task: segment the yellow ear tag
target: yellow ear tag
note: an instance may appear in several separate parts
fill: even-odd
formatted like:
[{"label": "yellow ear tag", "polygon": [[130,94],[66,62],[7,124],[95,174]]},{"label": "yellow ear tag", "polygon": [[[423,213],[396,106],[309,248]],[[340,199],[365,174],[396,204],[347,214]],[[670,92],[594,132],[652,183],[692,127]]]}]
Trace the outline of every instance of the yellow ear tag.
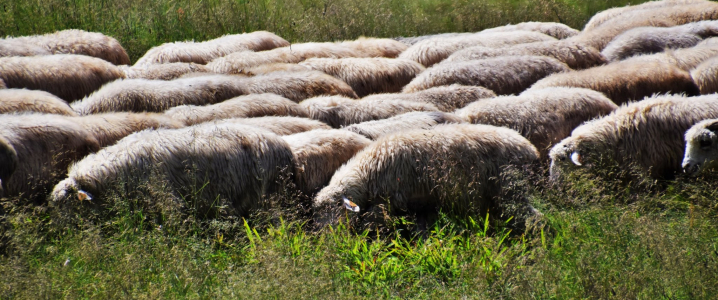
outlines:
[{"label": "yellow ear tag", "polygon": [[360,211],[360,207],[356,204],[345,197],[343,197],[344,207],[348,210],[357,213]]},{"label": "yellow ear tag", "polygon": [[80,201],[88,200],[88,201],[92,200],[92,198],[89,194],[85,192],[80,190],[79,192],[78,190],[78,194],[77,196]]}]

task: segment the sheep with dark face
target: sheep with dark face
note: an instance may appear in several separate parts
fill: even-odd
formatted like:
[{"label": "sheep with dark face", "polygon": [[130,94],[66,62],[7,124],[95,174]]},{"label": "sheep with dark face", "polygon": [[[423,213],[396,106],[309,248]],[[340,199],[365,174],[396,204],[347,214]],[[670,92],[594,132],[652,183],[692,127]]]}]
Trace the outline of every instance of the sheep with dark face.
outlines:
[{"label": "sheep with dark face", "polygon": [[495,93],[487,88],[476,86],[466,86],[457,84],[434,87],[410,93],[397,93],[377,94],[364,97],[362,100],[369,100],[373,101],[380,100],[393,100],[412,101],[432,104],[442,111],[447,112],[452,112],[473,102],[483,99],[496,97]]},{"label": "sheep with dark face", "polygon": [[427,103],[397,100],[378,99],[376,100],[356,100],[335,96],[329,97],[318,97],[305,100],[300,103],[301,106],[307,109],[311,118],[324,122],[335,128],[338,128],[349,125],[367,121],[385,119],[390,117],[408,112],[417,111],[438,111],[437,106]]},{"label": "sheep with dark face", "polygon": [[573,130],[571,135],[554,146],[550,152],[552,177],[557,179],[562,171],[577,167],[589,167],[601,161],[606,161],[622,166],[635,165],[641,171],[655,178],[671,178],[680,170],[685,147],[684,135],[689,128],[700,121],[718,117],[718,94],[697,97],[667,96],[658,96],[623,106],[605,117],[587,122]]},{"label": "sheep with dark face", "polygon": [[692,47],[699,43],[703,38],[718,35],[718,21],[703,21],[671,27],[642,27],[634,28],[623,33],[614,38],[601,53],[610,61],[615,61],[624,59],[631,56],[661,52],[667,49],[685,48]]},{"label": "sheep with dark face", "polygon": [[90,32],[74,29],[70,29],[42,35],[18,37],[11,39],[24,44],[36,46],[48,51],[51,54],[73,54],[90,56],[102,59],[116,65],[130,65],[130,59],[124,48],[116,39],[97,32]]},{"label": "sheep with dark face", "polygon": [[380,120],[368,121],[348,126],[341,129],[360,134],[372,140],[375,140],[385,135],[396,133],[401,131],[405,131],[419,129],[429,129],[441,124],[452,123],[466,123],[463,119],[450,113],[438,112],[409,112],[385,119]]},{"label": "sheep with dark face", "polygon": [[0,114],[24,112],[31,112],[62,115],[73,116],[77,115],[67,103],[63,100],[54,95],[47,92],[38,90],[16,89],[0,89]]}]

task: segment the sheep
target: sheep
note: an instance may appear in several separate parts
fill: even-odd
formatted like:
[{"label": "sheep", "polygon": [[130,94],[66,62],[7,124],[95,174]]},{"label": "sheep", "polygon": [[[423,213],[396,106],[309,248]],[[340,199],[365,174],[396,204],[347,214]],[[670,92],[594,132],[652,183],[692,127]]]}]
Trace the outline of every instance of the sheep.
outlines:
[{"label": "sheep", "polygon": [[559,41],[550,41],[521,44],[503,48],[493,48],[480,46],[472,47],[461,50],[455,52],[441,63],[482,59],[500,56],[512,56],[527,55],[546,56],[554,58],[566,64],[570,69],[584,69],[604,64],[608,61],[597,49],[572,41],[561,40]]},{"label": "sheep", "polygon": [[560,40],[568,38],[576,35],[581,31],[579,31],[561,23],[549,22],[524,22],[512,25],[511,24],[507,25],[483,30],[482,33],[501,32],[508,32],[520,30],[521,31],[533,31],[542,33]]},{"label": "sheep", "polygon": [[287,98],[293,101],[298,102],[308,98],[324,95],[339,95],[352,98],[359,98],[354,90],[345,82],[322,72],[312,70],[301,72],[275,72],[259,76],[251,77],[246,80],[249,93],[273,93]]},{"label": "sheep", "polygon": [[307,109],[283,97],[273,94],[251,94],[233,98],[216,104],[204,106],[186,105],[179,106],[169,109],[163,113],[171,119],[182,121],[187,126],[215,120],[235,118],[248,118],[266,116],[280,116],[284,115],[302,117],[309,117]]},{"label": "sheep", "polygon": [[247,68],[238,73],[243,75],[252,76],[264,75],[276,72],[300,72],[309,71],[313,70],[306,66],[293,63],[273,63]]},{"label": "sheep", "polygon": [[409,60],[378,57],[370,58],[343,58],[339,59],[327,58],[311,58],[299,64],[314,70],[320,71],[340,79],[349,84],[359,97],[363,97],[370,94],[398,92],[416,76],[425,70],[424,66],[416,62]]},{"label": "sheep", "polygon": [[70,167],[68,177],[57,184],[52,192],[51,199],[57,205],[75,206],[84,199],[99,203],[121,182],[132,190],[149,181],[165,183],[170,192],[179,198],[183,196],[188,197],[200,211],[227,204],[230,212],[242,217],[261,205],[261,198],[277,188],[276,180],[283,170],[293,171],[292,153],[286,142],[278,136],[259,128],[236,124],[207,124],[178,129],[146,130],[129,135],[114,145],[86,157]]},{"label": "sheep", "polygon": [[669,7],[646,10],[640,10],[626,13],[620,18],[616,18],[610,22],[589,31],[585,31],[568,39],[593,47],[601,51],[605,48],[610,41],[620,34],[633,28],[646,26],[661,27],[668,27],[706,20],[713,20],[718,19],[718,4],[706,1],[696,4],[680,5]]},{"label": "sheep", "polygon": [[443,37],[428,39],[417,43],[410,47],[399,55],[399,58],[412,60],[418,62],[427,67],[429,67],[439,62],[448,57],[453,53],[464,48],[475,46],[481,46],[498,48],[518,44],[554,40],[554,38],[541,33],[529,31],[513,31],[511,32],[480,33],[450,37]]},{"label": "sheep", "polygon": [[[707,94],[718,93],[718,57],[714,57],[698,65],[695,69],[691,70],[691,76],[700,89],[701,94]],[[0,90],[0,95],[2,93]]]},{"label": "sheep", "polygon": [[68,117],[48,114],[9,114],[0,116],[0,172],[0,180],[5,196],[11,197],[20,196],[39,204],[53,187],[64,175],[70,163],[78,160],[92,152],[98,151],[100,147],[93,135]]},{"label": "sheep", "polygon": [[73,116],[77,115],[65,101],[52,94],[44,91],[21,89],[0,89],[0,114],[23,112],[32,112]]},{"label": "sheep", "polygon": [[496,94],[492,91],[483,87],[473,86],[466,86],[457,84],[447,85],[434,87],[410,93],[397,93],[377,94],[364,97],[362,100],[397,100],[421,102],[433,104],[440,110],[446,112],[452,112],[467,105],[469,103],[483,99],[496,97]]},{"label": "sheep", "polygon": [[100,88],[103,84],[125,77],[124,73],[116,66],[101,59],[82,55],[61,54],[31,57],[0,57],[0,77],[5,83],[8,88],[23,88],[48,91],[68,102],[81,98]]},{"label": "sheep", "polygon": [[677,49],[668,49],[664,52],[660,53],[645,55],[639,55],[624,60],[626,63],[643,64],[654,62],[668,62],[685,71],[689,71],[693,69],[703,62],[713,57],[718,56],[718,47],[714,46],[694,46],[696,47]]},{"label": "sheep", "polygon": [[662,52],[666,49],[685,48],[692,47],[699,43],[705,37],[718,34],[718,21],[702,21],[678,26],[664,28],[660,27],[638,27],[627,31],[615,37],[601,53],[610,61],[614,61],[621,60],[634,55]]},{"label": "sheep", "polygon": [[605,117],[587,122],[573,130],[571,135],[554,146],[549,153],[551,160],[551,178],[558,179],[561,172],[584,166],[589,167],[601,162],[614,162],[619,166],[635,165],[642,172],[656,179],[672,178],[680,170],[685,146],[684,133],[692,126],[702,120],[718,117],[718,94],[696,97],[686,97],[674,95],[657,96],[623,106]]},{"label": "sheep", "polygon": [[23,41],[11,38],[4,39],[0,39],[0,57],[17,56],[30,56],[47,55],[51,55],[52,53],[38,46],[24,42]]},{"label": "sheep", "polygon": [[688,73],[668,62],[656,61],[647,62],[626,60],[584,70],[561,73],[552,75],[540,80],[533,85],[530,89],[540,89],[550,87],[576,87],[593,89],[602,93],[619,105],[632,100],[638,100],[656,93],[685,93],[690,96],[699,95],[700,91]]},{"label": "sheep", "polygon": [[474,32],[466,32],[464,33],[444,33],[427,35],[410,37],[397,37],[393,38],[393,39],[403,43],[407,45],[407,46],[411,46],[419,42],[429,39],[440,38],[444,38],[460,36],[464,36],[474,34]]},{"label": "sheep", "polygon": [[566,65],[553,58],[541,56],[503,56],[480,60],[445,63],[428,69],[405,86],[403,92],[414,92],[437,86],[455,84],[482,86],[493,91],[498,95],[516,94],[521,92],[543,78],[554,73],[566,72],[570,70]]},{"label": "sheep", "polygon": [[340,46],[355,50],[359,53],[361,57],[375,57],[396,58],[409,47],[401,42],[390,39],[382,39],[361,37],[356,40],[346,41],[339,43]]},{"label": "sheep", "polygon": [[183,42],[166,43],[151,49],[136,62],[135,66],[145,66],[153,64],[158,64],[178,62],[195,63],[204,65],[219,57],[223,57],[232,53],[248,51],[259,51],[270,50],[276,48],[289,46],[289,42],[274,34],[266,31],[256,31],[250,33],[227,35],[211,40],[202,42],[195,42],[191,41]]},{"label": "sheep", "polygon": [[536,147],[540,153],[541,157],[546,157],[551,146],[570,135],[572,130],[585,121],[608,114],[618,108],[612,101],[600,93],[589,89],[557,87],[527,91],[517,96],[504,96],[485,100],[473,103],[455,112],[457,116],[475,124],[482,124],[506,127],[516,130]]},{"label": "sheep", "polygon": [[140,78],[154,80],[171,80],[176,79],[188,73],[211,73],[209,69],[206,66],[194,63],[174,62],[176,63],[154,64],[142,67],[132,66],[134,67],[125,66],[121,68],[128,79],[136,79]]},{"label": "sheep", "polygon": [[[506,166],[531,164],[538,159],[538,152],[530,142],[511,129],[482,125],[460,124],[443,124],[428,130],[412,130],[384,136],[360,151],[333,175],[328,185],[319,191],[312,204],[319,223],[333,222],[333,209],[345,202],[353,201],[355,210],[373,211],[379,205],[385,205],[391,213],[412,212],[441,209],[445,211],[475,212],[485,216],[488,209],[493,217],[507,212],[500,209],[506,204],[500,195],[505,193],[502,187],[501,172]],[[519,214],[537,214],[524,199]]]},{"label": "sheep", "polygon": [[396,100],[387,100],[383,99],[373,100],[355,100],[337,96],[328,96],[308,99],[298,104],[307,109],[311,118],[322,121],[335,128],[372,120],[377,120],[384,119],[407,112],[418,111],[439,111],[437,107],[432,104],[419,102]]},{"label": "sheep", "polygon": [[73,120],[82,126],[88,131],[92,133],[99,143],[100,147],[106,147],[114,144],[119,140],[132,133],[147,129],[159,129],[163,128],[176,129],[184,127],[183,123],[160,114],[152,113],[136,113],[118,112],[116,113],[111,113],[95,114],[76,117]]},{"label": "sheep", "polygon": [[718,46],[718,37],[710,37],[712,38],[707,38],[698,43],[696,46],[700,47],[701,46]]},{"label": "sheep", "polygon": [[237,74],[243,72],[243,70],[267,64],[280,63],[298,63],[312,57],[321,58],[334,58],[357,57],[362,57],[359,51],[341,45],[337,43],[326,42],[328,43],[306,43],[294,44],[288,47],[282,47],[267,51],[257,52],[237,52],[215,59],[206,65],[213,72],[227,74]]},{"label": "sheep", "polygon": [[371,144],[370,140],[361,135],[343,130],[333,129],[319,129],[281,137],[290,145],[294,158],[294,170],[293,179],[299,191],[310,197],[323,187],[327,185],[335,171],[362,149]]},{"label": "sheep", "polygon": [[716,164],[718,157],[715,150],[718,140],[718,136],[716,132],[718,129],[718,119],[708,119],[697,123],[690,128],[685,134],[685,152],[681,165],[682,169],[684,173],[690,176],[695,176],[703,170],[708,169],[715,169],[718,164]]},{"label": "sheep", "polygon": [[403,131],[418,129],[429,129],[440,124],[451,123],[464,123],[463,119],[450,113],[438,112],[409,112],[385,119],[380,120],[368,121],[355,124],[342,128],[344,130],[350,131],[364,136],[372,140],[376,140],[385,135]]},{"label": "sheep", "polygon": [[597,13],[591,17],[584,27],[584,31],[589,31],[598,27],[604,23],[623,14],[639,10],[656,9],[681,5],[705,3],[707,0],[664,0],[662,1],[651,1],[636,5],[611,8]]},{"label": "sheep", "polygon": [[74,29],[70,29],[42,35],[18,37],[14,39],[20,42],[40,47],[53,54],[74,54],[92,56],[109,62],[115,65],[130,65],[130,59],[126,51],[116,39],[97,32],[90,32]]},{"label": "sheep", "polygon": [[200,77],[176,79],[170,81],[138,79],[131,79],[119,80],[106,85],[82,100],[71,103],[71,107],[80,115],[108,112],[160,112],[176,106],[189,104],[196,105],[212,104],[241,95],[248,94],[248,89],[244,78],[231,75],[209,75]]},{"label": "sheep", "polygon": [[322,122],[302,117],[284,116],[267,116],[263,117],[237,118],[223,119],[218,123],[231,123],[259,127],[281,136],[295,134],[317,129],[331,129],[331,127]]}]

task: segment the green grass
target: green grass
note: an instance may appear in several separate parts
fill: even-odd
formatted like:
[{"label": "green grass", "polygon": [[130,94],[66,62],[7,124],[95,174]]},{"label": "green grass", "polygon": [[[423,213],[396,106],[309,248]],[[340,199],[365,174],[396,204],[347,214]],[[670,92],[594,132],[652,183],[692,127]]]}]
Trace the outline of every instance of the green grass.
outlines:
[{"label": "green grass", "polygon": [[418,0],[414,1],[378,0],[366,1],[344,0],[205,0],[201,1],[177,0],[0,0],[0,36],[13,36],[37,34],[72,28],[105,33],[118,39],[125,48],[134,62],[150,48],[165,42],[192,40],[202,41],[226,34],[266,30],[274,32],[291,42],[326,41],[354,39],[360,36],[389,37],[422,35],[431,33],[477,31],[487,28],[527,21],[542,21],[561,22],[580,30],[587,20],[598,11],[615,6],[640,3],[646,1],[605,0],[580,1],[574,0],[455,0]]}]

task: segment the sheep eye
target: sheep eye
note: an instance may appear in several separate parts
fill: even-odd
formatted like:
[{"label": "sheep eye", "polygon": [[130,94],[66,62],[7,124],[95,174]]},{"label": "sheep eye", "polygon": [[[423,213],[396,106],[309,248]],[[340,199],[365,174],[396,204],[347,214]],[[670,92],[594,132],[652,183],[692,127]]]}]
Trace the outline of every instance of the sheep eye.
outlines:
[{"label": "sheep eye", "polygon": [[712,144],[712,141],[710,140],[700,140],[699,145],[702,148],[710,148]]}]

